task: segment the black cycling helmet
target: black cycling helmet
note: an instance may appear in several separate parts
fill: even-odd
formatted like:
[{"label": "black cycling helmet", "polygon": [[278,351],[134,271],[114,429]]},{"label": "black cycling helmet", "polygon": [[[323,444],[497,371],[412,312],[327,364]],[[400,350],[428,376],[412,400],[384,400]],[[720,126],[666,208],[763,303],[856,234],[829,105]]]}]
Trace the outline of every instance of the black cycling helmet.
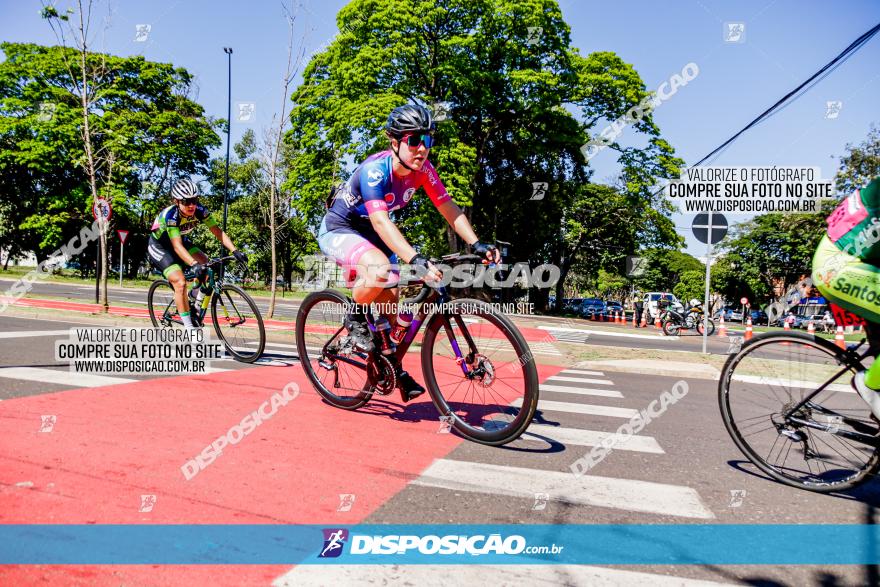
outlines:
[{"label": "black cycling helmet", "polygon": [[436,125],[427,109],[422,106],[414,104],[407,104],[394,108],[391,112],[388,118],[385,129],[388,134],[396,139],[406,134],[415,133],[433,133],[436,128]]}]

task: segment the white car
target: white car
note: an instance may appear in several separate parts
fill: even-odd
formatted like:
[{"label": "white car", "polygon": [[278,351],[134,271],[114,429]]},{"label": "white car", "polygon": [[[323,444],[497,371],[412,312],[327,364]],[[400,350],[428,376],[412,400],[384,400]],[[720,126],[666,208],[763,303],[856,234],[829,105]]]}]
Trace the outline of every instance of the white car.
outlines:
[{"label": "white car", "polygon": [[662,299],[671,301],[669,308],[678,312],[684,312],[684,308],[682,304],[672,293],[664,292],[650,292],[645,294],[644,299],[644,311],[653,318],[658,315],[658,301]]}]

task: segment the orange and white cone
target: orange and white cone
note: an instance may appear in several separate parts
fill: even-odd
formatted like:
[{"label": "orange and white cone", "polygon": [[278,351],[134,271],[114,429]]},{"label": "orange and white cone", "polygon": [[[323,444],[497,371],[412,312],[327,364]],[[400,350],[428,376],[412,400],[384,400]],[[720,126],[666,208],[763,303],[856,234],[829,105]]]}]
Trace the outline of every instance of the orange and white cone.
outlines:
[{"label": "orange and white cone", "polygon": [[659,317],[659,313],[655,318],[654,327],[657,328],[661,328],[660,315]]},{"label": "orange and white cone", "polygon": [[753,326],[751,318],[749,317],[747,321],[747,324],[744,336],[744,340],[748,341],[749,340],[753,337]]},{"label": "orange and white cone", "polygon": [[624,315],[623,317],[623,312],[618,312],[616,322],[621,324],[625,322]]},{"label": "orange and white cone", "polygon": [[788,320],[785,320],[784,323],[784,329],[785,331],[789,331],[791,328],[790,329],[790,324]]},{"label": "orange and white cone", "polygon": [[646,313],[643,312],[641,319],[640,327],[645,328],[647,327],[646,317]]},{"label": "orange and white cone", "polygon": [[638,327],[638,323],[636,319],[636,313],[634,310],[633,314],[633,318],[632,323],[633,327]]},{"label": "orange and white cone", "polygon": [[721,314],[720,319],[720,321],[718,329],[718,336],[722,336],[726,337],[727,336],[727,332],[724,320],[724,318],[723,314]]},{"label": "orange and white cone", "polygon": [[840,348],[846,350],[846,343],[844,335],[844,331],[842,326],[837,326],[835,337],[835,344]]},{"label": "orange and white cone", "polygon": [[809,321],[808,326],[808,334],[813,335],[815,334],[815,326],[813,321]]}]

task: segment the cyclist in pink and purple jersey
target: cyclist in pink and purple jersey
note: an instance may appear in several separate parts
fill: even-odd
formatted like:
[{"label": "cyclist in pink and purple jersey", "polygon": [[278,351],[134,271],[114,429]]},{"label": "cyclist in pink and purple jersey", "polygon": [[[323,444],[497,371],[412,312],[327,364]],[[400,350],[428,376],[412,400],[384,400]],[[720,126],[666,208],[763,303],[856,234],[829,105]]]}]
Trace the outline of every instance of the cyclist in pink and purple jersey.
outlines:
[{"label": "cyclist in pink and purple jersey", "polygon": [[[390,142],[390,149],[370,156],[357,168],[347,182],[335,190],[319,229],[318,240],[322,252],[336,261],[344,270],[357,308],[346,317],[345,325],[356,346],[364,352],[372,352],[375,347],[365,321],[364,306],[375,302],[387,307],[399,300],[397,259],[425,268],[427,280],[438,280],[442,277],[439,271],[410,244],[390,218],[388,213],[406,206],[419,188],[423,188],[434,205],[457,234],[470,245],[472,251],[494,263],[501,263],[500,252],[493,246],[480,243],[470,223],[459,207],[451,199],[428,158],[434,139],[435,124],[429,112],[423,106],[408,104],[394,109],[389,116],[385,129]],[[396,364],[398,386],[405,402],[425,392],[423,388]],[[396,315],[386,316],[393,328]]]}]

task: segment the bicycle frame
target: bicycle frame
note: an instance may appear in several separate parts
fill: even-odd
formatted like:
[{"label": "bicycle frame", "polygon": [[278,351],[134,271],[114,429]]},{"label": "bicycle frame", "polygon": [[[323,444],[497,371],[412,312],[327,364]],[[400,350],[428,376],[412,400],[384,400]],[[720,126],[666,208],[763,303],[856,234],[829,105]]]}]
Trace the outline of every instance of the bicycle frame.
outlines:
[{"label": "bicycle frame", "polygon": [[[457,314],[441,313],[448,339],[455,355],[456,362],[460,367],[464,376],[469,378],[474,376],[474,372],[469,369],[468,362],[463,354],[459,344],[452,332],[451,317],[469,345],[469,355],[473,353],[476,345],[461,316]],[[421,327],[430,316],[422,307],[413,319],[406,333],[394,352],[393,356],[401,363]],[[342,326],[327,340],[322,349],[322,355],[357,367],[366,370],[366,364],[347,357],[328,352],[327,347],[346,329]],[[432,290],[422,302],[424,304],[438,302],[442,305],[450,301],[445,287],[441,287]],[[376,327],[371,313],[367,313],[367,323],[371,333],[376,334]],[[407,299],[400,302],[406,304]],[[429,287],[423,283],[423,287]]]},{"label": "bicycle frame", "polygon": [[[832,430],[831,426],[794,417],[795,413],[807,404],[826,415],[831,414],[841,417],[846,422],[855,428],[860,424],[858,421],[848,418],[812,402],[811,400],[823,391],[831,384],[850,370],[855,370],[862,366],[862,361],[876,352],[871,343],[864,353],[858,354],[857,349],[867,340],[865,339],[857,346],[847,349],[845,354],[846,366],[833,375],[798,403],[781,415],[785,422],[791,421],[812,428],[818,429],[858,441],[880,449],[880,438],[871,434],[863,433],[856,431],[851,432],[844,430]],[[869,339],[872,334],[868,333]]]}]

